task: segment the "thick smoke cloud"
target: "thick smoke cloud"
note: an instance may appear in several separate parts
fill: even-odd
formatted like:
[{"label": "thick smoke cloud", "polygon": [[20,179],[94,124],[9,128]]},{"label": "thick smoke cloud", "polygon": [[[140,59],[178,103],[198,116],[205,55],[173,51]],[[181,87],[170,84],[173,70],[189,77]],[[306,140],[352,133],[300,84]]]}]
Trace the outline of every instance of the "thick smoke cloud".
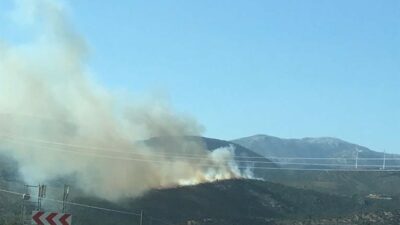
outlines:
[{"label": "thick smoke cloud", "polygon": [[[27,182],[38,183],[69,175],[75,177],[80,188],[108,199],[116,199],[127,196],[136,196],[151,188],[155,188],[181,184],[190,184],[242,176],[232,161],[232,151],[228,149],[221,149],[212,153],[205,150],[201,143],[181,141],[181,137],[187,135],[200,135],[202,128],[190,117],[174,113],[167,104],[156,100],[139,104],[127,103],[117,99],[110,92],[93,82],[85,62],[88,56],[85,42],[66,21],[63,8],[58,2],[43,0],[30,1],[16,1],[16,9],[10,16],[21,25],[31,31],[28,41],[17,43],[0,40],[0,151],[12,155],[19,163],[22,175]],[[157,147],[139,141],[158,136],[168,136],[173,148]]]}]

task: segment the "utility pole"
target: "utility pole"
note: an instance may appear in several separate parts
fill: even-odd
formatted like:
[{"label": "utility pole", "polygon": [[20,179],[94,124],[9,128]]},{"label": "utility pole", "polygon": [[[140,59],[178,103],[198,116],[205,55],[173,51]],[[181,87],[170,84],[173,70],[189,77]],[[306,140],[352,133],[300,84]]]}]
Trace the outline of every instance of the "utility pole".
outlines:
[{"label": "utility pole", "polygon": [[140,217],[140,225],[143,225],[143,210],[141,210]]},{"label": "utility pole", "polygon": [[356,150],[356,158],[355,165],[355,169],[358,169],[358,156],[359,152],[357,148]]},{"label": "utility pole", "polygon": [[69,185],[65,184],[64,186],[64,190],[62,204],[62,213],[65,213],[66,209],[66,203],[68,199],[70,189]]},{"label": "utility pole", "polygon": [[[41,206],[42,200],[46,195],[46,185],[26,185],[28,184],[24,185],[25,191],[24,195],[23,193],[21,212],[21,219],[22,225],[29,224],[27,220],[26,219],[26,212],[28,209],[30,210],[34,207],[39,211],[41,210]],[[31,200],[31,193],[30,189],[33,188],[38,188],[38,195],[37,199],[36,206],[33,206],[33,202],[29,200]]]},{"label": "utility pole", "polygon": [[22,197],[21,214],[21,219],[22,225],[24,225],[26,221],[25,220],[26,206],[26,202],[30,200],[31,198],[29,191],[29,185],[24,185],[25,192]]},{"label": "utility pole", "polygon": [[47,189],[46,185],[40,185],[39,183],[38,188],[38,193],[37,206],[37,210],[40,211],[41,211],[42,201],[42,199],[46,197],[46,189]]},{"label": "utility pole", "polygon": [[385,151],[384,149],[383,156],[383,164],[382,169],[385,170],[386,164],[386,156]]}]

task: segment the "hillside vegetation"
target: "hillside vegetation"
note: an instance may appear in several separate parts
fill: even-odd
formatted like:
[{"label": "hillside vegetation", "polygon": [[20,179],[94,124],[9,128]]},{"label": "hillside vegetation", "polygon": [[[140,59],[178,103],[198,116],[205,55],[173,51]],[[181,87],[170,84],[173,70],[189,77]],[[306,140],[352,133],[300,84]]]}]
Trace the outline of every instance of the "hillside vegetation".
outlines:
[{"label": "hillside vegetation", "polygon": [[[254,174],[264,180],[251,180],[241,179],[227,180],[190,186],[180,186],[163,189],[152,189],[139,198],[126,198],[116,202],[112,202],[86,195],[73,187],[74,193],[71,197],[72,201],[84,204],[140,214],[141,209],[144,213],[143,224],[159,225],[163,224],[186,225],[242,225],[246,224],[257,225],[289,225],[319,224],[323,225],[338,224],[396,224],[399,220],[400,200],[399,202],[400,190],[396,187],[400,186],[400,176],[398,172],[354,172],[300,171],[272,170],[258,169]],[[119,213],[72,205],[67,208],[73,215],[73,224],[78,225],[139,224],[140,217],[136,215]],[[21,196],[4,193],[0,193],[0,225],[9,225],[20,224]],[[18,164],[10,158],[1,154],[0,159],[0,187],[12,190],[22,191],[23,182],[19,181],[18,172]],[[250,149],[231,142],[215,139],[196,137],[185,137],[185,141],[192,142],[199,142],[211,151],[218,148],[230,146],[234,147],[236,156],[262,157],[259,153],[255,153]],[[168,139],[155,138],[148,140],[145,144],[158,145],[168,148]],[[43,207],[48,211],[59,211],[60,205],[46,202]],[[50,182],[49,186],[56,189],[63,183],[63,179],[74,179],[70,177]],[[367,198],[369,194],[390,196],[390,200]],[[279,164],[272,164],[273,168],[279,168]]]}]

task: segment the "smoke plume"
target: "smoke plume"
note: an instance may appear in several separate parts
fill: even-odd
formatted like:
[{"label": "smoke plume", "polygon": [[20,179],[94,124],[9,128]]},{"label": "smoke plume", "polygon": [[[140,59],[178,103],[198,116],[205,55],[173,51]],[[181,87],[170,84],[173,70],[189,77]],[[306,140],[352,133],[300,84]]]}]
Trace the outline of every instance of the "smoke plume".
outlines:
[{"label": "smoke plume", "polygon": [[[201,143],[182,141],[184,135],[200,135],[202,128],[192,118],[173,112],[166,103],[155,99],[146,103],[137,104],[122,102],[90,79],[91,75],[86,65],[88,54],[85,42],[72,28],[66,19],[62,5],[53,1],[37,0],[35,1],[16,1],[15,11],[9,15],[18,25],[30,31],[27,39],[18,43],[0,40],[0,151],[11,155],[19,162],[20,171],[26,182],[37,183],[65,176],[74,176],[80,188],[87,192],[109,199],[116,199],[127,196],[136,196],[151,188],[183,184],[190,184],[242,176],[232,161],[232,150],[221,149],[211,153],[206,150]],[[173,147],[167,148],[156,147],[141,141],[152,137],[168,137]]]}]

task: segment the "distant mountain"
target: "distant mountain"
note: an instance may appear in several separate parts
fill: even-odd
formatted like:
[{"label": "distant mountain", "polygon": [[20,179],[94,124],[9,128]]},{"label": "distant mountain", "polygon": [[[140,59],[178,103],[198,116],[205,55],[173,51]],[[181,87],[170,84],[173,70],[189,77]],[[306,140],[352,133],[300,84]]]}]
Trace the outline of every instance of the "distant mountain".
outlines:
[{"label": "distant mountain", "polygon": [[257,135],[238,139],[231,141],[237,144],[241,145],[257,153],[266,157],[300,157],[323,158],[355,158],[358,150],[360,158],[364,157],[369,158],[379,158],[383,157],[383,153],[374,151],[360,145],[354,144],[335,138],[330,137],[314,138],[290,139],[286,139],[265,135]]},{"label": "distant mountain", "polygon": [[[280,183],[291,186],[350,196],[353,195],[364,195],[370,193],[378,193],[392,195],[398,195],[400,192],[397,186],[400,185],[400,173],[387,171],[383,172],[383,153],[374,151],[365,147],[347,142],[336,138],[327,137],[319,138],[283,139],[266,135],[257,135],[238,139],[232,141],[268,158],[277,163],[281,167],[289,170],[269,170],[264,173],[263,178],[273,182]],[[400,161],[391,159],[400,157],[399,155],[393,154],[386,154],[385,169],[391,169],[398,170],[400,165]],[[332,169],[349,170],[348,172],[340,171],[322,171],[326,169]],[[376,172],[362,172],[366,169],[371,169]],[[300,171],[303,169],[317,169],[314,171]],[[358,159],[356,163],[357,150],[358,152]]]},{"label": "distant mountain", "polygon": [[[345,165],[340,169],[355,168],[357,163],[358,169],[368,168],[377,170],[382,169],[385,164],[385,169],[398,169],[400,165],[400,160],[394,160],[394,158],[400,158],[400,155],[394,154],[390,154],[374,151],[366,147],[348,142],[335,138],[329,137],[313,138],[291,139],[284,139],[266,135],[257,135],[238,139],[231,141],[237,144],[241,145],[261,155],[274,161],[303,163],[314,164],[314,165],[303,166],[297,165],[296,168],[300,167],[313,168],[330,168],[319,164],[338,164]],[[308,158],[304,159],[289,159],[291,158]]]}]

